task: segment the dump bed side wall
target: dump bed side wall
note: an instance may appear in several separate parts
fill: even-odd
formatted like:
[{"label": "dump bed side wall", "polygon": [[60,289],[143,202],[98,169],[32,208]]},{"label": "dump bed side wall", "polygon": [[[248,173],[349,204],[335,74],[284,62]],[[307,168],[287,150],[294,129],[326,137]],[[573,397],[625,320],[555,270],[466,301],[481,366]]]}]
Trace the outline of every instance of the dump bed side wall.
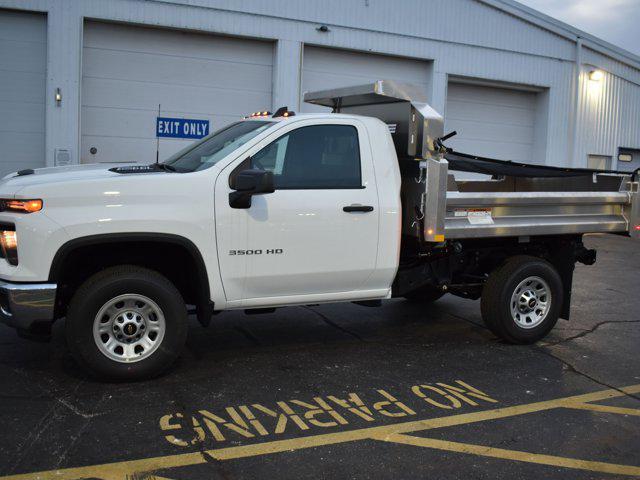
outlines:
[{"label": "dump bed side wall", "polygon": [[[453,188],[449,188],[443,203],[441,185],[435,186],[426,181],[423,186],[425,190],[423,234],[426,241],[442,241],[436,234],[442,234],[445,239],[478,238],[576,234],[603,232],[628,233],[636,194],[627,190],[632,187],[627,176],[587,175],[566,178],[566,190],[559,190],[562,185],[557,178],[509,178],[499,181],[473,182],[453,182]],[[424,178],[440,176],[447,168],[447,161],[426,160]],[[442,213],[444,217],[444,227],[440,229]],[[508,192],[509,188],[522,189]]]}]

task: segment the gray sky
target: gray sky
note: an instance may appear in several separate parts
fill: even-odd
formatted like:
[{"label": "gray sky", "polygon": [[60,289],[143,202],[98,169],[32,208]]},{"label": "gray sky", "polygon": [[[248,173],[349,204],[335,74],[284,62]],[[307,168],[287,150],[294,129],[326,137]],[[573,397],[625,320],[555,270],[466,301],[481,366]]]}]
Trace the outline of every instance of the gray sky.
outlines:
[{"label": "gray sky", "polygon": [[640,0],[516,0],[521,3],[578,28],[593,35],[625,49],[640,56]]}]

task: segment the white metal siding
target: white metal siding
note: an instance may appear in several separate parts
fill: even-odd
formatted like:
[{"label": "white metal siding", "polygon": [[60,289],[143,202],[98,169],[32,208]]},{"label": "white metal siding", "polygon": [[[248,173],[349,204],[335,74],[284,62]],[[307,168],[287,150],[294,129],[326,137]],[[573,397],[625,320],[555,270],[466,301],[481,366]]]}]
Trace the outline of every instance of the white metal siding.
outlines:
[{"label": "white metal siding", "polygon": [[0,177],[19,169],[43,167],[45,163],[45,92],[46,70],[46,15],[0,10]]},{"label": "white metal siding", "polygon": [[[357,52],[306,46],[304,50],[302,78],[302,92],[320,90],[362,84],[381,79],[388,79],[413,84],[419,86],[428,94],[430,81],[431,63],[427,61],[371,54],[364,52]],[[328,108],[302,103],[300,108],[303,112],[326,111]]]},{"label": "white metal siding", "polygon": [[[371,32],[386,32],[407,37],[423,38],[428,37],[439,42],[465,43],[504,50],[523,52],[555,58],[571,58],[573,54],[572,44],[569,40],[515,16],[476,0],[395,0],[391,1],[371,0],[319,0],[313,1],[263,0],[189,0],[189,4],[247,13],[255,17],[259,15],[265,18],[287,18],[302,26],[307,22],[313,31],[318,25],[343,26],[355,34],[359,29]],[[317,38],[328,37],[323,33],[318,33]]]},{"label": "white metal siding", "polygon": [[[296,2],[285,0],[170,0],[0,0],[0,8],[29,9],[47,12],[49,47],[46,91],[50,94],[58,87],[62,87],[64,99],[61,108],[49,101],[46,106],[47,128],[46,138],[47,160],[52,163],[54,148],[70,148],[75,162],[80,142],[79,98],[86,97],[78,80],[80,73],[83,18],[174,29],[279,41],[273,85],[275,103],[295,107],[301,90],[300,50],[303,44],[330,49],[356,50],[370,54],[422,59],[432,67],[427,82],[431,84],[430,101],[437,110],[445,112],[447,77],[453,76],[540,87],[534,142],[534,160],[556,165],[585,166],[588,152],[612,155],[615,168],[618,146],[640,149],[640,63],[633,55],[612,51],[587,35],[553,21],[512,6],[504,10],[497,0],[399,0],[392,2],[378,1],[311,0]],[[588,107],[583,87],[575,156],[572,143],[576,41],[577,35],[584,39],[583,62],[601,69],[612,77],[601,100]],[[330,30],[324,33],[316,29],[324,23]]]},{"label": "white metal siding", "polygon": [[[578,130],[577,157],[585,163],[588,154],[607,155],[617,159],[618,147],[635,148],[640,148],[640,85],[623,79],[605,70],[603,79],[599,81],[593,81],[588,78],[589,72],[595,68],[586,66],[582,68],[580,85],[581,92],[580,108],[578,118]],[[585,57],[594,62],[599,59],[595,52],[585,49]],[[600,58],[602,64],[606,64],[607,58]],[[617,164],[614,159],[614,169]]]},{"label": "white metal siding", "polygon": [[[85,25],[83,58],[82,95],[82,125],[81,162],[129,161],[154,162],[156,154],[155,120],[161,103],[161,117],[206,119],[210,121],[211,132],[253,111],[271,108],[273,44],[259,41],[149,28],[90,22]],[[192,141],[161,138],[160,143],[160,159],[166,158]],[[90,147],[97,147],[97,155],[90,154]]]},{"label": "white metal siding", "polygon": [[531,162],[533,149],[536,111],[536,93],[512,89],[468,84],[450,83],[448,88],[445,118],[445,132],[455,130],[459,133],[446,143],[447,145],[461,152],[507,160]]}]

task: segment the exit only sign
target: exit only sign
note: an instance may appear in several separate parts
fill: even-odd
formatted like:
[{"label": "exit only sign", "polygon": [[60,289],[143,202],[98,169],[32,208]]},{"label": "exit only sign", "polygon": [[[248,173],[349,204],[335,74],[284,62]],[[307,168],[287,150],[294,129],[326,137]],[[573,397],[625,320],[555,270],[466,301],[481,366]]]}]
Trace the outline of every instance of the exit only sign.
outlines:
[{"label": "exit only sign", "polygon": [[209,134],[209,120],[189,119],[179,118],[157,117],[156,126],[156,136],[159,137],[175,138],[198,139],[203,138]]}]

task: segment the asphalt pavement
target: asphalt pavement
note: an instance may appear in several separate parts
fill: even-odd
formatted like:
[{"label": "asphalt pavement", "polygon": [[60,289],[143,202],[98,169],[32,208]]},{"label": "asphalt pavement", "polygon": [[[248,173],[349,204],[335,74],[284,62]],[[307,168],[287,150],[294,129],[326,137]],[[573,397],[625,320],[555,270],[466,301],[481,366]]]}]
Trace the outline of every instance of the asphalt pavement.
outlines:
[{"label": "asphalt pavement", "polygon": [[545,341],[527,347],[504,344],[483,326],[478,302],[447,296],[429,306],[396,299],[375,308],[346,304],[285,308],[264,316],[232,312],[218,314],[206,330],[192,318],[187,349],[173,368],[162,377],[145,383],[104,384],[87,377],[72,360],[65,345],[62,322],[56,325],[51,343],[36,343],[18,338],[13,330],[0,325],[0,479],[267,479],[384,479],[423,478],[446,479],[587,479],[640,478],[640,243],[621,236],[586,236],[586,245],[599,251],[595,266],[576,266],[571,321],[561,320]]}]

